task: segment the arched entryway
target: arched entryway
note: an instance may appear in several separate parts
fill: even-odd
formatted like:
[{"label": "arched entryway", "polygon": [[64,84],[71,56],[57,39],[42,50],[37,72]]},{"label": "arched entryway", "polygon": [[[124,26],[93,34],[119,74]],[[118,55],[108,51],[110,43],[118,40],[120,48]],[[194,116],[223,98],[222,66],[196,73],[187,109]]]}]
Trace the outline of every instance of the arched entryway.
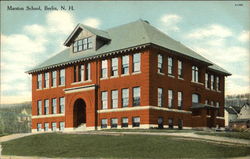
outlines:
[{"label": "arched entryway", "polygon": [[83,99],[77,99],[74,104],[73,113],[74,127],[77,127],[82,124],[86,123],[86,104]]}]

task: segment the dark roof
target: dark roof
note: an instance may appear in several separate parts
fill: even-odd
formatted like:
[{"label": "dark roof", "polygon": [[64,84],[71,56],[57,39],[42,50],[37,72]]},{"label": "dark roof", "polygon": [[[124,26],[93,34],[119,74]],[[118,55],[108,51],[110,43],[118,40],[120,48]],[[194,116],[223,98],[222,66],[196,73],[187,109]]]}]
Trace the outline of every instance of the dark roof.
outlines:
[{"label": "dark roof", "polygon": [[242,108],[242,106],[231,106],[237,113],[241,113],[240,112]]},{"label": "dark roof", "polygon": [[233,108],[229,107],[225,107],[225,109],[229,114],[233,114],[237,115],[238,114]]},{"label": "dark roof", "polygon": [[213,63],[205,58],[194,51],[185,46],[179,42],[171,38],[164,33],[159,30],[151,25],[146,21],[140,19],[140,20],[109,29],[104,31],[80,24],[75,28],[71,34],[67,39],[64,44],[67,46],[69,46],[70,39],[73,38],[74,33],[80,28],[84,28],[89,31],[96,35],[110,40],[110,42],[104,45],[97,50],[88,51],[88,53],[76,55],[77,56],[70,56],[68,48],[64,50],[28,71],[28,73],[31,73],[48,69],[81,61],[88,60],[94,58],[101,57],[105,54],[116,53],[120,53],[117,51],[122,51],[130,49],[139,48],[143,48],[149,45],[153,44],[160,47],[171,50],[175,53],[193,59],[197,60],[211,66],[209,68],[220,72],[226,75],[231,75],[228,72],[216,65],[213,65]]},{"label": "dark roof", "polygon": [[214,109],[212,108],[218,109],[218,107],[210,105],[199,103],[193,103],[191,108],[193,109],[206,108],[211,108]]}]

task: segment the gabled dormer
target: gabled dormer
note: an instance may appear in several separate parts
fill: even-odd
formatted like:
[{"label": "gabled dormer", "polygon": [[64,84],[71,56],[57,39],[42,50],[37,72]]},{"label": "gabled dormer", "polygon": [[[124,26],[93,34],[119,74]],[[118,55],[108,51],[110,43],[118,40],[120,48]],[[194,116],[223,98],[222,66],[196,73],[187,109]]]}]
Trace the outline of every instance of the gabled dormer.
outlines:
[{"label": "gabled dormer", "polygon": [[65,46],[70,47],[70,54],[72,55],[76,55],[84,53],[87,53],[91,51],[95,51],[97,50],[104,45],[109,43],[111,39],[110,38],[107,32],[87,26],[82,24],[78,24],[76,27],[67,39],[64,44]]}]

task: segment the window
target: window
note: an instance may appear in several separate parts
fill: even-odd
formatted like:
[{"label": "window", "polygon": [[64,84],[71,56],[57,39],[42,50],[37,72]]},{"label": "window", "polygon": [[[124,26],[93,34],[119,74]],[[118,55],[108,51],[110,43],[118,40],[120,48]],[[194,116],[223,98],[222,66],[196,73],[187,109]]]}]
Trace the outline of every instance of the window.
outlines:
[{"label": "window", "polygon": [[134,87],[133,90],[133,106],[139,106],[140,104],[140,87]]},{"label": "window", "polygon": [[57,79],[57,71],[52,71],[52,75],[51,84],[52,87],[56,87]]},{"label": "window", "polygon": [[178,78],[183,78],[183,70],[182,61],[178,60]]},{"label": "window", "polygon": [[132,126],[135,127],[140,127],[140,117],[133,117],[132,120]]},{"label": "window", "polygon": [[44,123],[44,131],[48,131],[49,129],[49,123]]},{"label": "window", "polygon": [[162,88],[158,88],[158,106],[161,107],[163,106],[163,89]]},{"label": "window", "polygon": [[214,90],[214,75],[211,75],[211,90]]},{"label": "window", "polygon": [[183,93],[182,92],[178,92],[178,108],[181,109],[183,105]]},{"label": "window", "polygon": [[168,107],[171,108],[173,107],[173,90],[168,90]]},{"label": "window", "polygon": [[103,78],[107,78],[107,60],[102,60],[102,64],[101,73],[101,77]]},{"label": "window", "polygon": [[219,107],[219,102],[216,102],[216,107],[220,108]]},{"label": "window", "polygon": [[65,122],[60,122],[59,125],[59,129],[60,131],[64,131],[65,126]]},{"label": "window", "polygon": [[102,92],[102,109],[107,109],[108,108],[107,97],[108,99],[107,95],[107,91],[103,91],[105,92]]},{"label": "window", "polygon": [[112,108],[117,108],[118,106],[118,90],[113,90],[112,92],[111,90],[112,98]]},{"label": "window", "polygon": [[37,131],[41,131],[42,127],[42,125],[43,124],[39,123],[37,125]]},{"label": "window", "polygon": [[46,72],[44,75],[44,82],[45,80],[44,84],[44,88],[48,88],[49,86],[49,72]]},{"label": "window", "polygon": [[112,58],[111,63],[112,63],[111,72],[111,76],[118,76],[118,58]]},{"label": "window", "polygon": [[211,101],[211,106],[215,105],[214,104],[214,101]]},{"label": "window", "polygon": [[85,50],[90,49],[93,47],[92,40],[89,36],[88,38],[86,38],[79,40],[75,41],[73,45],[73,51],[74,53]]},{"label": "window", "polygon": [[78,81],[84,81],[84,65],[79,65],[78,68]]},{"label": "window", "polygon": [[178,129],[182,129],[183,127],[183,120],[179,119],[178,122]]},{"label": "window", "polygon": [[125,88],[126,89],[122,89],[122,107],[128,107],[129,101],[129,89]]},{"label": "window", "polygon": [[122,74],[129,74],[129,57],[127,54],[126,56],[122,56]]},{"label": "window", "polygon": [[60,112],[60,113],[64,113],[65,109],[65,99],[66,98],[63,97],[59,98]]},{"label": "window", "polygon": [[59,85],[65,85],[65,69],[61,69],[60,72]]},{"label": "window", "polygon": [[205,100],[205,104],[208,105],[208,100]]},{"label": "window", "polygon": [[158,128],[163,129],[164,128],[163,121],[163,117],[158,117],[157,124],[158,122]]},{"label": "window", "polygon": [[57,112],[56,107],[56,98],[53,98],[52,101],[52,114],[56,114],[56,110]]},{"label": "window", "polygon": [[111,128],[117,128],[118,123],[118,119],[117,118],[113,118],[112,120],[111,118]]},{"label": "window", "polygon": [[52,131],[56,131],[57,127],[56,122],[52,122]]},{"label": "window", "polygon": [[220,79],[217,75],[216,80],[216,90],[219,91],[220,89]]},{"label": "window", "polygon": [[168,124],[170,129],[173,129],[173,125],[174,127],[173,123],[173,119],[171,118],[168,119]]},{"label": "window", "polygon": [[38,74],[37,81],[37,89],[42,89],[42,74]]},{"label": "window", "polygon": [[101,122],[101,128],[107,128],[107,119],[102,119]]},{"label": "window", "polygon": [[49,100],[47,98],[44,103],[44,113],[45,115],[49,114]]},{"label": "window", "polygon": [[42,102],[43,101],[39,100],[37,102],[37,114],[40,115],[42,114]]},{"label": "window", "polygon": [[121,127],[124,127],[122,128],[127,127],[128,127],[128,118],[124,117],[123,119],[122,117],[122,122]]},{"label": "window", "polygon": [[133,54],[133,72],[140,72],[140,67],[141,59],[140,61],[141,55],[140,53],[135,53],[137,54]]},{"label": "window", "polygon": [[77,80],[77,66],[74,65],[74,82],[78,81]]},{"label": "window", "polygon": [[200,101],[200,99],[198,98],[200,98],[198,94],[192,94],[192,103],[199,103]]},{"label": "window", "polygon": [[173,58],[172,57],[168,57],[168,74],[171,75],[173,74]]},{"label": "window", "polygon": [[90,64],[89,62],[86,66],[86,71],[85,74],[86,72],[85,77],[86,80],[90,80],[91,78],[91,71]]},{"label": "window", "polygon": [[161,54],[158,54],[158,73],[163,73],[163,58]]},{"label": "window", "polygon": [[192,81],[195,82],[199,82],[199,78],[198,75],[199,77],[198,68],[197,66],[192,66]]},{"label": "window", "polygon": [[209,84],[208,75],[209,74],[205,73],[205,88],[209,88]]}]

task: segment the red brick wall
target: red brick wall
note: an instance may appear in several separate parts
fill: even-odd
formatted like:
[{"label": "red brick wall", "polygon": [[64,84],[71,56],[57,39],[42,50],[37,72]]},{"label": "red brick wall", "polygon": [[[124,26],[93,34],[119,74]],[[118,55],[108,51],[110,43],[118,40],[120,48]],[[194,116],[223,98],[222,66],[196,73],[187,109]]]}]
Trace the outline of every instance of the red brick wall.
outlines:
[{"label": "red brick wall", "polygon": [[[174,92],[174,109],[177,109],[177,91],[183,91],[183,110],[190,111],[191,113],[192,97],[192,93],[198,93],[201,97],[201,103],[205,103],[206,98],[207,100],[216,102],[220,102],[220,116],[224,116],[223,105],[224,107],[224,76],[210,70],[207,70],[207,66],[199,62],[178,56],[172,52],[160,50],[155,48],[149,48],[138,51],[132,51],[128,53],[110,56],[106,56],[105,59],[108,59],[108,79],[100,80],[101,70],[101,59],[97,59],[94,61],[89,61],[91,64],[91,81],[83,83],[73,83],[73,74],[74,70],[72,65],[66,67],[66,81],[65,86],[58,86],[54,88],[39,90],[36,89],[37,77],[37,73],[32,75],[32,115],[37,115],[37,101],[42,99],[42,109],[44,109],[44,99],[50,99],[50,108],[51,106],[51,98],[57,98],[57,110],[59,110],[59,97],[65,97],[65,109],[66,117],[32,119],[32,129],[36,128],[37,123],[51,122],[56,121],[65,121],[65,127],[73,127],[73,107],[76,100],[80,98],[84,100],[87,106],[87,127],[100,126],[100,122],[102,118],[107,118],[110,123],[110,118],[118,118],[119,124],[122,117],[129,117],[129,124],[131,124],[133,116],[141,116],[141,124],[157,124],[158,117],[164,117],[164,122],[167,122],[168,118],[174,118],[174,124],[177,124],[178,119],[183,119],[184,126],[191,127],[199,127],[206,126],[207,122],[205,118],[207,112],[203,112],[203,117],[197,121],[197,117],[192,117],[192,114],[184,113],[170,112],[155,110],[147,110],[105,113],[97,113],[96,109],[101,110],[101,91],[108,91],[108,108],[111,109],[111,90],[118,90],[118,108],[121,108],[121,90],[124,88],[129,88],[129,107],[132,107],[132,88],[138,86],[141,88],[141,106],[157,106],[157,88],[162,87],[164,98],[162,106],[168,108],[167,102],[168,100],[168,89],[172,89]],[[211,73],[220,76],[221,92],[207,90],[204,85],[191,82],[192,69],[192,65],[198,65],[200,72],[200,82],[204,83],[205,79],[205,72]],[[141,52],[141,73],[137,74],[132,74],[132,55],[137,52]],[[87,85],[90,85],[95,83],[97,86],[96,90],[92,90],[81,92],[65,94],[63,89]],[[121,56],[126,54],[130,55],[129,58],[129,76],[121,76]],[[118,78],[110,78],[111,66],[111,57],[118,57]],[[163,55],[163,71],[166,75],[161,75],[157,73],[157,54],[160,53]],[[174,67],[173,74],[174,78],[168,76],[167,71],[167,61],[168,56],[172,56]],[[177,62],[179,58],[183,63],[183,79],[185,80],[178,79],[177,70]],[[57,86],[59,82],[59,69],[58,67],[57,78]],[[220,125],[224,125],[223,120],[216,120]]]}]

